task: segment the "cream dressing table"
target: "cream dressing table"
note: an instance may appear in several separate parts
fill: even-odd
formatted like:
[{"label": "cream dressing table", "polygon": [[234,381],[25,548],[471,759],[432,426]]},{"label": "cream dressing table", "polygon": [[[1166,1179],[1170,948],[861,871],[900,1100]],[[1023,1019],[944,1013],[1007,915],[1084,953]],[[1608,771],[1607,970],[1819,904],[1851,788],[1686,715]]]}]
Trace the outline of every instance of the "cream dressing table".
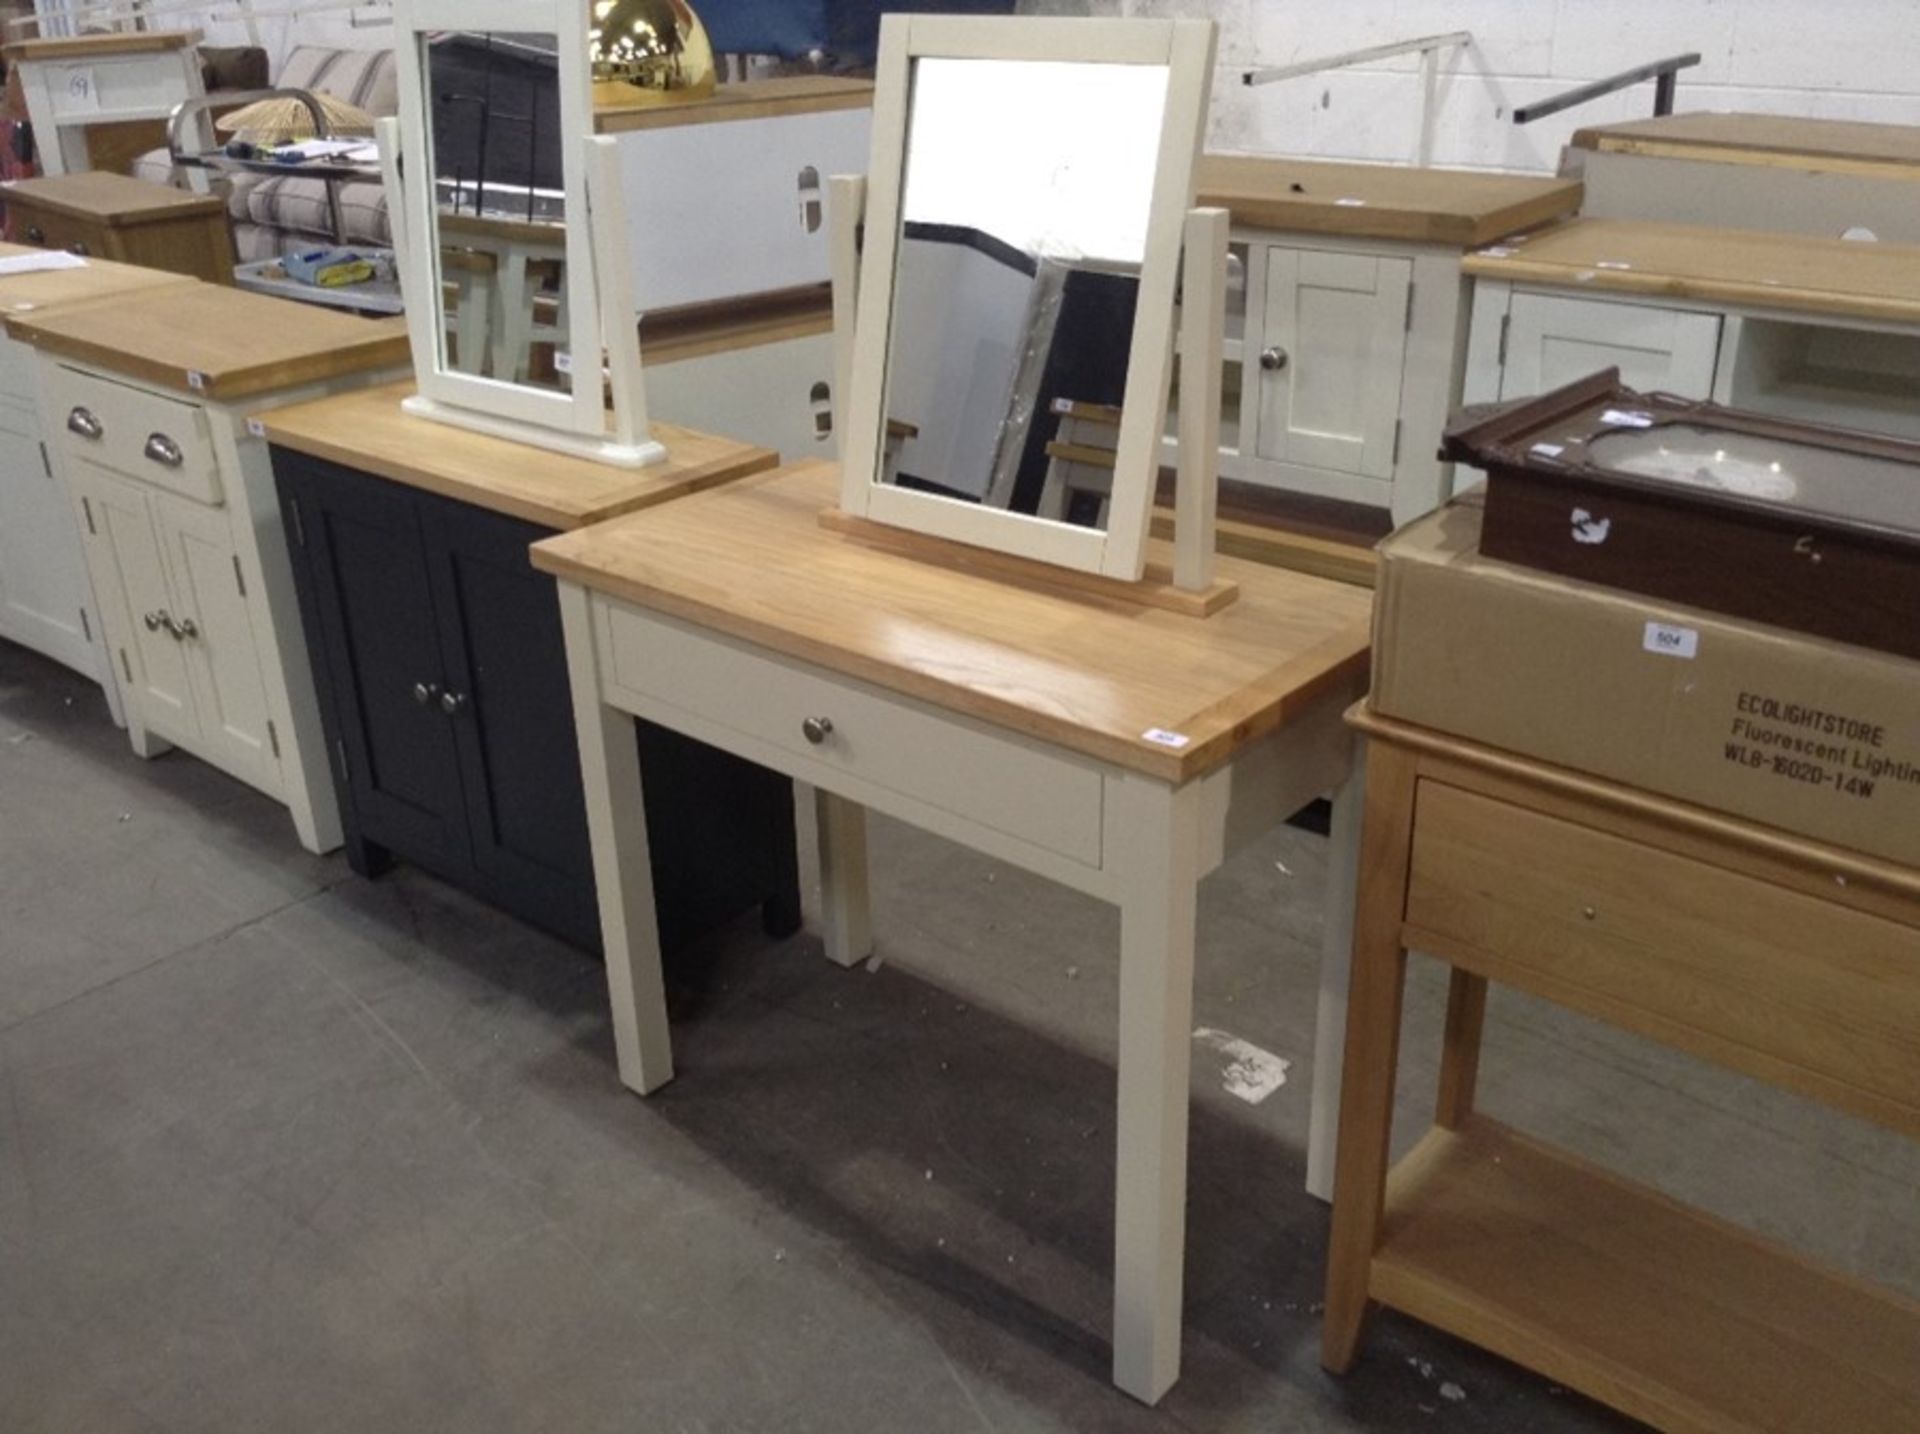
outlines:
[{"label": "cream dressing table", "polygon": [[88,131],[96,127],[149,123],[159,129],[178,105],[205,95],[197,46],[203,37],[198,30],[149,30],[23,40],[6,44],[0,55],[17,68],[36,133],[43,174],[53,176],[99,168],[91,151]]},{"label": "cream dressing table", "polygon": [[[835,466],[805,463],[547,541],[534,548],[535,565],[559,579],[587,794],[622,1080],[644,1095],[673,1077],[634,725],[639,717],[811,783],[818,791],[828,954],[847,965],[869,954],[864,811],[879,810],[1121,907],[1114,1376],[1121,1389],[1152,1402],[1179,1371],[1191,1017],[1198,881],[1231,854],[1347,778],[1351,751],[1341,712],[1366,684],[1370,593],[1330,581],[1222,558],[1219,575],[1240,585],[1240,599],[1208,619],[1136,606],[1072,587],[1015,584],[981,565],[946,567],[820,524],[840,490]],[[1341,864],[1328,893],[1327,947],[1344,971],[1354,874]],[[1335,1054],[1344,998],[1331,1003]],[[1315,1108],[1337,1093],[1316,1079]]]}]

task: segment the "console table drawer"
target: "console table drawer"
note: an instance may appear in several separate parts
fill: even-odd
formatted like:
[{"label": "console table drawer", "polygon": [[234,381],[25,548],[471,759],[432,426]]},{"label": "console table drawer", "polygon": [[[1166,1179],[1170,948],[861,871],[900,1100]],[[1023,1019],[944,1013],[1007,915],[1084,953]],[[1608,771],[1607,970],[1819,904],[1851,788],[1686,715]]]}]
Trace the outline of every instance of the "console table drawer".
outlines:
[{"label": "console table drawer", "polygon": [[794,776],[830,783],[832,773],[842,773],[1093,867],[1101,866],[1103,779],[1096,767],[993,732],[968,719],[946,716],[857,682],[720,637],[705,635],[635,608],[609,603],[603,640],[614,683],[774,749],[794,760],[788,768]]},{"label": "console table drawer", "polygon": [[1419,785],[1405,921],[1408,946],[1433,950],[1468,968],[1902,1128],[1920,1129],[1920,931],[1794,889],[1426,779]]},{"label": "console table drawer", "polygon": [[51,416],[58,438],[73,455],[204,504],[219,505],[224,499],[218,464],[205,411],[197,405],[171,399],[78,370],[50,365],[45,369]]}]

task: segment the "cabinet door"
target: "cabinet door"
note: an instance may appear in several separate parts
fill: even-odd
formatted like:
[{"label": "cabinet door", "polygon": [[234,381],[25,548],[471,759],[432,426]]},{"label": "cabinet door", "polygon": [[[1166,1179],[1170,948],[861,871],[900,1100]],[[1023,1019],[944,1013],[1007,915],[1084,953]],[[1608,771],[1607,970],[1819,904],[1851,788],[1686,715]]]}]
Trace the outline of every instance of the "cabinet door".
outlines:
[{"label": "cabinet door", "polygon": [[81,611],[90,606],[82,552],[75,532],[70,500],[49,466],[30,410],[0,399],[0,635],[18,641],[93,678],[99,675],[96,652]]},{"label": "cabinet door", "polygon": [[198,745],[199,729],[185,644],[159,622],[161,613],[178,620],[162,542],[156,526],[153,496],[141,485],[122,480],[93,465],[74,460],[72,467],[75,483],[91,515],[91,567],[101,603],[115,605],[119,654],[128,702],[136,707],[141,723],[157,735],[191,748]]},{"label": "cabinet door", "polygon": [[353,824],[364,836],[414,860],[450,871],[467,865],[464,803],[455,750],[439,700],[446,682],[416,496],[403,488],[279,451],[275,463],[289,505],[297,568],[310,594],[309,651],[324,668],[334,733],[343,750]]},{"label": "cabinet door", "polygon": [[209,508],[164,493],[150,498],[167,566],[176,619],[193,630],[180,640],[194,694],[200,734],[199,754],[242,780],[272,794],[282,790],[277,733],[272,730],[251,614],[242,586],[226,510]]},{"label": "cabinet door", "polygon": [[1393,477],[1407,330],[1411,260],[1273,246],[1267,249],[1263,353],[1259,377],[1261,396],[1257,448],[1263,459],[1383,479]]},{"label": "cabinet door", "polygon": [[461,504],[423,499],[434,606],[440,617],[447,680],[458,704],[452,720],[467,800],[472,858],[491,898],[576,941],[593,945],[598,935],[591,857],[564,642],[555,584],[532,568],[527,547],[550,532]]},{"label": "cabinet door", "polygon": [[1626,386],[1642,390],[1660,390],[1703,401],[1711,397],[1722,322],[1717,314],[1520,292],[1513,297],[1508,318],[1500,394],[1501,399],[1524,397],[1552,390],[1616,365]]}]

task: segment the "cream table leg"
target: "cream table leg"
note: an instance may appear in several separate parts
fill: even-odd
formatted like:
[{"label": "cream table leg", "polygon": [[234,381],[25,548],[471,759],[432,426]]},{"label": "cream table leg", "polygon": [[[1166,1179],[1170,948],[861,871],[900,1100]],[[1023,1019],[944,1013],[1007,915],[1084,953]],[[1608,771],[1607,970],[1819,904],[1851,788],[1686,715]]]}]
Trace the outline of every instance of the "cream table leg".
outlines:
[{"label": "cream table leg", "polygon": [[861,805],[823,790],[816,790],[816,822],[821,873],[823,936],[828,957],[837,964],[850,968],[869,958],[873,949],[870,909],[865,810]]},{"label": "cream table leg", "polygon": [[1114,1384],[1147,1404],[1156,1402],[1176,1380],[1180,1369],[1185,1236],[1189,1081],[1198,882],[1201,874],[1201,803],[1197,783],[1178,790],[1145,779],[1126,778],[1108,783],[1109,802],[1118,806],[1108,826],[1114,868],[1122,880],[1115,1251]]},{"label": "cream table leg", "polygon": [[643,1095],[659,1089],[674,1075],[635,722],[631,716],[602,702],[590,595],[576,584],[558,583],[585,793],[620,1077],[624,1084]]},{"label": "cream table leg", "polygon": [[1332,1199],[1353,938],[1360,835],[1364,802],[1364,765],[1357,756],[1346,781],[1334,795],[1326,879],[1323,936],[1310,1099],[1306,1191],[1324,1202]]}]

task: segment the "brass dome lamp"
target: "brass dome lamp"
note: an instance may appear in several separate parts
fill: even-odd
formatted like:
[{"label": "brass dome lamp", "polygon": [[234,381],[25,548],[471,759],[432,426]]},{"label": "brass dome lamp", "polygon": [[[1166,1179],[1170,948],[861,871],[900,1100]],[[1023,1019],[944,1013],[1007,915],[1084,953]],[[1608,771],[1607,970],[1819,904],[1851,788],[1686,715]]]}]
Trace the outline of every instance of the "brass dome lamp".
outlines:
[{"label": "brass dome lamp", "polygon": [[629,106],[639,103],[679,101],[711,95],[716,85],[714,56],[704,25],[686,0],[591,0],[588,45],[596,106]]}]

